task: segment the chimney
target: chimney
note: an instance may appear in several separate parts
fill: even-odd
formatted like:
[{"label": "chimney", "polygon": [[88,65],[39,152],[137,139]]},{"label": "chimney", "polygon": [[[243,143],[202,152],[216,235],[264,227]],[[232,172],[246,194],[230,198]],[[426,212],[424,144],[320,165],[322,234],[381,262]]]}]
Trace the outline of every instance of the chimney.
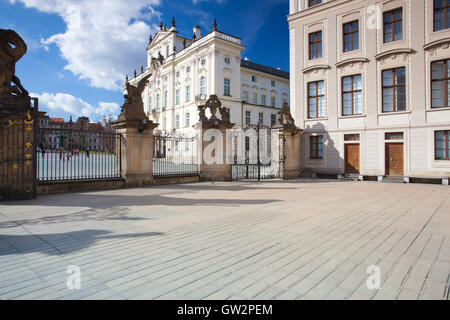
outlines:
[{"label": "chimney", "polygon": [[196,25],[193,29],[193,33],[195,34],[195,38],[198,39],[200,39],[202,36],[202,31],[201,27],[197,26]]}]

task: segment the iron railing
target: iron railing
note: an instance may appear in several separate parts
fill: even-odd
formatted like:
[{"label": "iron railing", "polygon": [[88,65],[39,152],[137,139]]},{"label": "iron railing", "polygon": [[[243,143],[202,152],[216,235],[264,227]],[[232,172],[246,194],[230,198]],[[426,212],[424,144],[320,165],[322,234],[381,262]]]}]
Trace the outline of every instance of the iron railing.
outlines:
[{"label": "iron railing", "polygon": [[92,131],[80,129],[38,128],[37,153],[37,176],[38,182],[52,182],[71,181],[122,179],[122,152],[124,152],[124,141],[122,135],[111,130],[97,131]]},{"label": "iron railing", "polygon": [[153,141],[153,174],[155,177],[174,176],[198,175],[198,137],[193,137],[167,136],[155,135]]}]

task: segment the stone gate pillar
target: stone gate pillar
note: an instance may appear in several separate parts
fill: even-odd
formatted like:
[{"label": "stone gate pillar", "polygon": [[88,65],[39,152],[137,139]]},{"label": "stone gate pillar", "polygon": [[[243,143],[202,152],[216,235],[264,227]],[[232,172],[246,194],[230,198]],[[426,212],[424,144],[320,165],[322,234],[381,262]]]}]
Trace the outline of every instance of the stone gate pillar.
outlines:
[{"label": "stone gate pillar", "polygon": [[125,180],[125,187],[139,187],[152,185],[153,181],[153,131],[158,125],[149,120],[144,111],[142,99],[142,94],[148,82],[150,75],[145,75],[133,80],[131,84],[127,78],[125,82],[125,86],[127,93],[124,97],[125,101],[117,122],[112,125],[114,129],[123,136],[124,140],[122,147],[121,157],[122,175]]},{"label": "stone gate pillar", "polygon": [[285,160],[284,161],[284,178],[286,180],[299,178],[301,174],[300,156],[301,146],[301,130],[291,130],[288,128],[284,128],[283,127]]},{"label": "stone gate pillar", "polygon": [[280,119],[279,118],[280,125],[278,128],[283,132],[284,138],[284,176],[283,178],[287,180],[299,178],[301,174],[301,138],[302,130],[296,127],[295,122],[290,113],[289,105],[285,102],[282,109]]},{"label": "stone gate pillar", "polygon": [[121,147],[121,156],[122,176],[125,180],[125,186],[128,188],[140,187],[152,185],[153,181],[153,130],[159,125],[147,120],[124,120],[116,122],[113,126],[117,133],[122,134],[124,141]]},{"label": "stone gate pillar", "polygon": [[[200,120],[196,127],[199,133],[198,145],[198,154],[200,181],[231,181],[231,166],[227,152],[229,149],[227,137],[227,130],[231,129],[235,125],[230,122],[230,116],[229,111],[222,107],[216,95],[211,95],[209,99],[204,106],[199,106],[199,112]],[[207,119],[206,112],[209,109],[211,116]],[[217,117],[219,112],[220,118]]]}]

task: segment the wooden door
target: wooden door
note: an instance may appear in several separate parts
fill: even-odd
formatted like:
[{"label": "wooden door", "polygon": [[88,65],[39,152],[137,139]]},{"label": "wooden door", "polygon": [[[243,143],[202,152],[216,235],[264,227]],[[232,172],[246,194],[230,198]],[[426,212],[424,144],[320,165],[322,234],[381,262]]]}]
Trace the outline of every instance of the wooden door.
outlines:
[{"label": "wooden door", "polygon": [[386,175],[400,176],[404,176],[404,170],[403,143],[386,143],[385,151],[386,161]]},{"label": "wooden door", "polygon": [[358,144],[345,144],[345,173],[348,174],[359,174],[360,172],[360,145]]}]

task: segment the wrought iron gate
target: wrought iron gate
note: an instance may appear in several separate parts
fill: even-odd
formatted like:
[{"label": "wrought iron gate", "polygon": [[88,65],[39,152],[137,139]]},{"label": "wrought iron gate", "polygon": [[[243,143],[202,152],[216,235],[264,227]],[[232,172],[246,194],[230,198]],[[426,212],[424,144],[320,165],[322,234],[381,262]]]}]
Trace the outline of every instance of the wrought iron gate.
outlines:
[{"label": "wrought iron gate", "polygon": [[232,163],[231,167],[233,180],[255,180],[259,181],[263,179],[284,179],[284,163],[285,159],[284,142],[284,135],[280,130],[260,125],[254,125],[241,129],[235,129],[232,133]]},{"label": "wrought iron gate", "polygon": [[0,103],[0,200],[15,200],[30,199],[36,197],[36,137],[38,106],[38,99],[31,99],[29,106],[25,98],[26,104],[22,106],[18,105],[9,105],[5,103]]}]

